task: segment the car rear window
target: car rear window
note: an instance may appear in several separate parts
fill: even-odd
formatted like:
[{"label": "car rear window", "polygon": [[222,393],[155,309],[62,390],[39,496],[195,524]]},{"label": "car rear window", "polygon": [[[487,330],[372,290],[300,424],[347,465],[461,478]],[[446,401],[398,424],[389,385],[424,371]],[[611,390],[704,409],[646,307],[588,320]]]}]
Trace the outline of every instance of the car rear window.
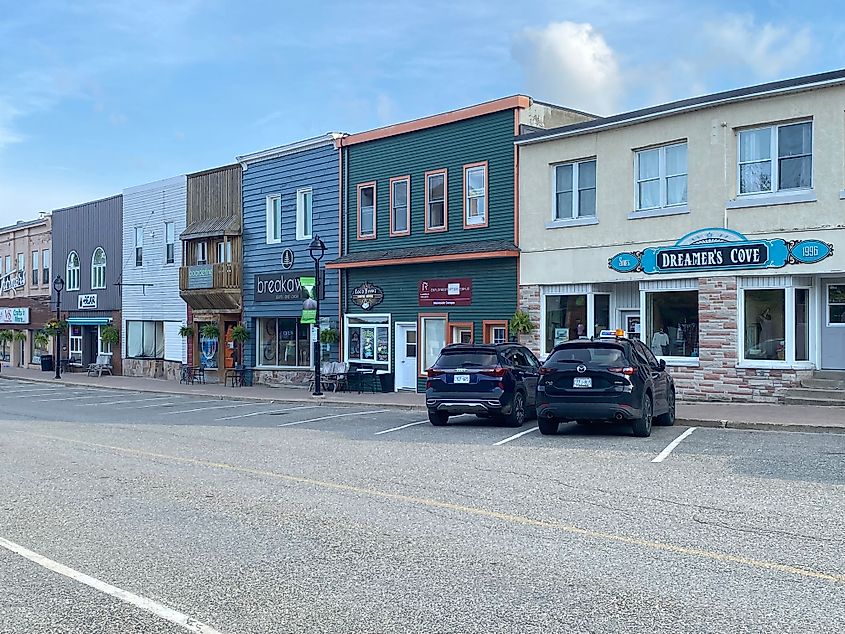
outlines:
[{"label": "car rear window", "polygon": [[602,367],[620,367],[628,364],[624,351],[620,346],[611,344],[590,344],[592,345],[566,347],[553,352],[548,361],[552,363],[572,363],[576,362],[594,365]]},{"label": "car rear window", "polygon": [[462,351],[442,354],[435,363],[435,367],[441,369],[451,369],[477,367],[495,367],[499,361],[496,353],[491,351]]}]

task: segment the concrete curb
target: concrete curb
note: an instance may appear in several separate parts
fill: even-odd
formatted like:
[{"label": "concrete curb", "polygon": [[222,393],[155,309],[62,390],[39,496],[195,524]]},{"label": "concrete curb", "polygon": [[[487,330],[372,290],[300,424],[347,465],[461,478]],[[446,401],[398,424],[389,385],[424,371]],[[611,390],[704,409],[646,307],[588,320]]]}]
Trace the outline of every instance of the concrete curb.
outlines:
[{"label": "concrete curb", "polygon": [[[275,398],[234,394],[219,394],[200,392],[189,392],[177,390],[169,390],[164,388],[134,387],[115,385],[104,385],[73,381],[36,378],[4,375],[0,374],[0,379],[14,380],[54,385],[58,383],[67,386],[81,387],[95,389],[124,391],[128,392],[200,397],[218,400],[250,402],[271,404],[294,403],[308,403],[321,406],[341,405],[346,406],[358,406],[369,405],[367,403],[350,399],[339,399],[332,397],[315,397],[303,390],[306,394],[301,397]],[[426,409],[425,404],[413,405],[408,405],[389,403],[377,403],[379,407],[386,407],[401,410],[413,411]]]},{"label": "concrete curb", "polygon": [[782,423],[758,421],[708,420],[678,417],[675,425],[742,430],[789,432],[820,433],[845,433],[845,426],[836,426],[805,424]]}]

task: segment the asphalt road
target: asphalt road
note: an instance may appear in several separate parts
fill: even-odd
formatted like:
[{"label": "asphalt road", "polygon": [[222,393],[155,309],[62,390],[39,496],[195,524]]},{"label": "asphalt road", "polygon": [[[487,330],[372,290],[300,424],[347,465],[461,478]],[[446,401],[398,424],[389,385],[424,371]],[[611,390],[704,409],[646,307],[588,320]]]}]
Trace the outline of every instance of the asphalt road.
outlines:
[{"label": "asphalt road", "polygon": [[530,422],[518,431],[466,416],[445,428],[433,428],[416,412],[379,408],[262,404],[2,381],[0,385],[0,630],[1,634],[221,632],[226,634],[292,632],[569,632],[776,633],[845,631],[845,435],[695,429],[661,462],[652,462],[685,428],[655,428],[651,439],[633,438],[625,427],[562,425],[559,436],[541,437]]}]

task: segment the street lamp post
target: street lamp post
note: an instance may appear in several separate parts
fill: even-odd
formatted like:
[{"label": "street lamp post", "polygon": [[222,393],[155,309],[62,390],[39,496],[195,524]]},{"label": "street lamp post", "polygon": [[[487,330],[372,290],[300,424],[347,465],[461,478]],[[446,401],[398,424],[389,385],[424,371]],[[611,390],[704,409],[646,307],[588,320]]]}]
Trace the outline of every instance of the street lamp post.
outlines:
[{"label": "street lamp post", "polygon": [[61,293],[65,286],[65,282],[58,274],[53,282],[53,288],[56,292],[56,315],[57,329],[54,339],[55,355],[54,359],[55,367],[55,379],[61,379],[60,370],[61,335],[60,323],[61,324],[60,312],[61,302]]},{"label": "street lamp post", "polygon": [[315,280],[315,297],[316,305],[315,316],[316,340],[313,347],[314,353],[314,396],[322,396],[321,385],[320,330],[320,297],[321,293],[320,262],[324,255],[326,250],[326,246],[316,233],[309,245],[309,255],[314,260]]}]

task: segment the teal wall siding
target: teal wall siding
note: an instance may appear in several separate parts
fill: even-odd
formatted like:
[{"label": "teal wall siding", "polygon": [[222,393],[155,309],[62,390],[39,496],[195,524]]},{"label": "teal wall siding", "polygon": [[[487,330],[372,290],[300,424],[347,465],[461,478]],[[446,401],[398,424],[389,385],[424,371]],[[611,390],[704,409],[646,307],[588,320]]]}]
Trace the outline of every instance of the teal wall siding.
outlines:
[{"label": "teal wall siding", "polygon": [[[346,148],[347,167],[346,252],[353,252],[488,240],[514,240],[514,115],[512,109],[432,128],[353,145]],[[488,202],[489,226],[485,228],[463,229],[463,165],[482,161],[488,161]],[[424,172],[443,168],[448,169],[448,232],[425,234],[424,229]],[[411,176],[411,235],[389,237],[389,178],[406,175]],[[377,180],[377,239],[357,240],[357,184]]]},{"label": "teal wall siding", "polygon": [[[491,258],[433,264],[413,264],[354,269],[348,270],[345,288],[345,312],[351,314],[390,313],[392,322],[401,321],[416,322],[419,314],[434,313],[448,313],[450,322],[474,322],[474,341],[483,342],[483,320],[509,320],[516,310],[518,262],[516,258]],[[438,279],[465,277],[473,279],[472,302],[471,306],[435,307],[419,306],[418,295],[419,281],[426,279]],[[370,282],[382,288],[384,295],[383,302],[369,311],[364,311],[348,300],[349,291],[365,282]],[[418,382],[418,389],[424,389],[424,378]],[[394,329],[391,333],[391,347],[395,333]],[[391,357],[395,360],[395,350]]]}]

